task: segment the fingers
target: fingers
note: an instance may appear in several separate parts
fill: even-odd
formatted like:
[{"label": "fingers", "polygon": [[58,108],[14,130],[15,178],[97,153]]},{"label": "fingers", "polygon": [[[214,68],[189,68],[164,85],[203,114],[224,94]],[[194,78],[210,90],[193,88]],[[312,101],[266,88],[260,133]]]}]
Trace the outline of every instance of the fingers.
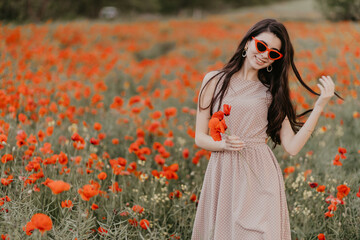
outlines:
[{"label": "fingers", "polygon": [[240,146],[245,145],[245,142],[240,140],[232,140],[226,139],[225,142],[230,146]]},{"label": "fingers", "polygon": [[323,75],[319,80],[322,84],[322,86],[325,94],[326,93],[328,92],[328,85],[327,80],[324,79],[326,79]]},{"label": "fingers", "polygon": [[331,86],[335,86],[335,85],[331,77],[329,76],[323,76],[327,81],[328,79],[328,81]]},{"label": "fingers", "polygon": [[235,136],[228,136],[225,140],[226,145],[226,149],[229,150],[237,151],[240,150],[246,146],[245,142],[241,140],[240,139],[239,137]]},{"label": "fingers", "polygon": [[329,87],[331,92],[333,93],[335,89],[335,85],[331,77],[330,76],[326,76],[327,82],[328,80]]},{"label": "fingers", "polygon": [[227,145],[225,149],[231,151],[239,151],[244,148],[246,147],[242,145],[243,146],[231,146]]},{"label": "fingers", "polygon": [[241,147],[245,146],[245,142],[243,141],[242,141],[238,140],[240,141],[233,141],[229,143],[230,146],[235,147]]},{"label": "fingers", "polygon": [[319,78],[319,82],[321,82],[316,85],[320,88],[321,93],[318,99],[315,104],[317,106],[324,108],[327,103],[334,94],[334,91],[335,85],[330,76],[321,76],[321,78]]},{"label": "fingers", "polygon": [[317,85],[320,89],[321,90],[321,94],[328,96],[330,96],[334,95],[334,91],[335,85],[330,76],[323,76],[318,80],[322,83]]},{"label": "fingers", "polygon": [[322,95],[324,91],[324,89],[321,84],[318,83],[317,85],[319,88],[321,92],[320,95]]}]

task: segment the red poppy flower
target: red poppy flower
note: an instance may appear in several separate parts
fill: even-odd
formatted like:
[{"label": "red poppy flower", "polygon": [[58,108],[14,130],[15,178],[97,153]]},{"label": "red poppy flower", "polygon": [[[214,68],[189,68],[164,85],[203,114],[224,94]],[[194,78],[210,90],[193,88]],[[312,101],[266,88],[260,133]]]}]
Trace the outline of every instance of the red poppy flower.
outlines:
[{"label": "red poppy flower", "polygon": [[324,192],[326,187],[325,185],[320,185],[319,187],[318,185],[317,191],[320,192]]},{"label": "red poppy flower", "polygon": [[231,106],[227,104],[224,104],[223,107],[224,111],[224,115],[227,116],[231,115],[230,114],[231,108]]},{"label": "red poppy flower", "polygon": [[102,126],[100,123],[96,122],[95,124],[94,122],[94,129],[97,131],[101,130]]},{"label": "red poppy flower", "polygon": [[190,197],[190,201],[195,202],[197,198],[196,194],[193,193]]},{"label": "red poppy flower", "polygon": [[6,186],[10,184],[13,180],[13,175],[10,175],[6,178],[1,178],[1,184]]},{"label": "red poppy flower", "polygon": [[1,159],[2,163],[5,163],[13,160],[13,156],[10,154],[4,154]]},{"label": "red poppy flower", "polygon": [[145,219],[142,219],[140,222],[140,224],[141,228],[146,229],[150,228],[149,227],[149,221]]},{"label": "red poppy flower", "polygon": [[166,108],[164,111],[166,118],[166,119],[170,119],[168,118],[175,116],[177,113],[177,109],[174,107],[168,107],[170,108]]},{"label": "red poppy flower", "polygon": [[343,165],[341,161],[340,160],[340,155],[336,154],[335,159],[333,161],[333,165],[342,166]]},{"label": "red poppy flower", "polygon": [[347,196],[350,191],[350,188],[343,184],[341,186],[340,184],[337,188],[338,192],[337,194],[337,198],[341,199],[340,200],[344,197]]},{"label": "red poppy flower", "polygon": [[106,235],[108,232],[105,228],[101,227],[99,227],[98,230],[99,233],[103,235]]},{"label": "red poppy flower", "polygon": [[50,217],[42,213],[38,213],[34,215],[33,216],[23,229],[26,233],[27,235],[31,235],[33,230],[36,229],[37,229],[41,232],[42,236],[44,232],[52,229],[52,221]]},{"label": "red poppy flower", "polygon": [[144,208],[139,205],[134,205],[132,208],[133,211],[138,213],[142,213],[144,210]]},{"label": "red poppy flower", "polygon": [[319,233],[317,237],[318,239],[319,240],[326,240],[325,237],[326,236],[322,233],[320,233],[320,235]]},{"label": "red poppy flower", "polygon": [[98,145],[100,143],[100,139],[95,139],[93,136],[90,140],[90,143],[94,145]]},{"label": "red poppy flower", "polygon": [[182,151],[183,158],[188,158],[189,156],[189,150],[190,149],[186,148]]},{"label": "red poppy flower", "polygon": [[98,179],[102,180],[106,179],[107,175],[105,172],[102,172],[98,174]]},{"label": "red poppy flower", "polygon": [[112,193],[122,192],[122,188],[120,188],[118,182],[114,182],[112,186],[109,186],[110,191],[114,192]]},{"label": "red poppy flower", "polygon": [[70,189],[71,185],[63,181],[59,180],[55,181],[48,178],[47,178],[45,182],[41,183],[44,184],[46,186],[48,186],[55,195],[63,192],[64,191],[68,191]]},{"label": "red poppy flower", "polygon": [[86,185],[85,185],[81,188],[78,191],[78,192],[83,200],[88,201],[93,197],[99,194],[99,188],[101,187],[95,184],[88,184]]},{"label": "red poppy flower", "polygon": [[345,154],[347,152],[346,148],[338,147],[338,152],[341,154]]},{"label": "red poppy flower", "polygon": [[210,130],[210,135],[215,141],[219,141],[221,140],[221,136],[220,133],[224,133],[227,128],[227,127],[224,120],[218,120],[220,119],[216,117],[212,117],[209,122],[208,126]]},{"label": "red poppy flower", "polygon": [[61,207],[64,208],[70,208],[74,205],[73,204],[71,200],[66,200],[61,202]]}]

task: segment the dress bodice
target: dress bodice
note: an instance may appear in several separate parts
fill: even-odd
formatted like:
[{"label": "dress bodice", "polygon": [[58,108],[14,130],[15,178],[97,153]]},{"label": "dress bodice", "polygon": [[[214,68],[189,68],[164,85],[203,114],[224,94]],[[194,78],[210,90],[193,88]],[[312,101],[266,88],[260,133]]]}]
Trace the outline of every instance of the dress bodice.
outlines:
[{"label": "dress bodice", "polygon": [[[268,122],[267,119],[268,109],[270,105],[272,97],[267,87],[263,85],[260,81],[248,80],[242,80],[234,77],[234,74],[230,81],[228,89],[224,96],[220,110],[223,110],[223,105],[227,104],[231,106],[231,111],[229,116],[225,116],[225,121],[228,127],[226,134],[239,136],[242,139],[260,139],[264,140],[268,137],[266,131]],[[217,111],[219,104],[218,100],[214,105],[213,112]],[[223,77],[216,90],[218,92],[225,77]]]}]

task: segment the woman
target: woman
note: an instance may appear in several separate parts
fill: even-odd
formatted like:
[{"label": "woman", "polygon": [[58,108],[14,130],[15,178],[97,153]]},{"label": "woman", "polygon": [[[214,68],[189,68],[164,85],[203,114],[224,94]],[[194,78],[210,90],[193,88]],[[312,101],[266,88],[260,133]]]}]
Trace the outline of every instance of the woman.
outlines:
[{"label": "woman", "polygon": [[[325,106],[334,93],[334,84],[330,76],[323,76],[319,79],[321,94],[317,94],[303,82],[294,64],[294,51],[285,26],[273,19],[264,19],[253,26],[246,34],[240,43],[234,55],[226,65],[219,71],[214,71],[207,73],[203,80],[197,109],[195,141],[198,146],[212,152],[206,171],[195,218],[192,235],[193,240],[207,239],[274,240],[291,240],[288,210],[282,173],[278,163],[270,147],[266,144],[268,136],[273,140],[275,149],[277,144],[281,145],[288,154],[295,155],[302,149],[315,127],[319,117]],[[290,99],[288,78],[290,65],[301,84],[312,93],[320,96],[311,110],[297,116]],[[214,111],[220,111],[224,104],[231,105],[230,115],[226,118],[227,134],[221,134],[222,140],[217,142],[209,135],[208,122]],[[296,119],[310,111],[312,111],[305,124]]]}]

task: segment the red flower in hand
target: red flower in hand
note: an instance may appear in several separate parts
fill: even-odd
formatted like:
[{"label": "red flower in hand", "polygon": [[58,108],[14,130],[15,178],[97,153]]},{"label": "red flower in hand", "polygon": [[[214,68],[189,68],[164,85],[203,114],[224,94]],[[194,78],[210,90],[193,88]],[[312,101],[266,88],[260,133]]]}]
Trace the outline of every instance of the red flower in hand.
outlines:
[{"label": "red flower in hand", "polygon": [[[221,136],[220,133],[224,133],[227,128],[225,121],[222,116],[223,116],[223,113],[219,111],[219,112],[214,113],[209,122],[208,126],[210,130],[210,134],[212,138],[216,141],[220,141],[221,140]],[[220,116],[221,118],[220,120],[217,116]]]},{"label": "red flower in hand", "polygon": [[227,128],[227,126],[225,122],[224,116],[228,116],[230,114],[231,106],[224,104],[224,112],[222,111],[215,112],[212,116],[209,122],[208,126],[210,130],[210,136],[216,141],[220,141],[222,140],[221,135],[220,133],[224,133]]},{"label": "red flower in hand", "polygon": [[224,133],[227,128],[227,126],[224,119],[218,122],[220,123],[217,123],[216,128],[217,131],[223,133]]},{"label": "red flower in hand", "polygon": [[220,111],[216,112],[212,115],[212,118],[216,118],[220,120],[223,120],[224,116],[224,112]]},{"label": "red flower in hand", "polygon": [[231,115],[230,114],[231,108],[231,106],[227,104],[224,104],[223,107],[224,111],[224,115],[227,116]]}]

